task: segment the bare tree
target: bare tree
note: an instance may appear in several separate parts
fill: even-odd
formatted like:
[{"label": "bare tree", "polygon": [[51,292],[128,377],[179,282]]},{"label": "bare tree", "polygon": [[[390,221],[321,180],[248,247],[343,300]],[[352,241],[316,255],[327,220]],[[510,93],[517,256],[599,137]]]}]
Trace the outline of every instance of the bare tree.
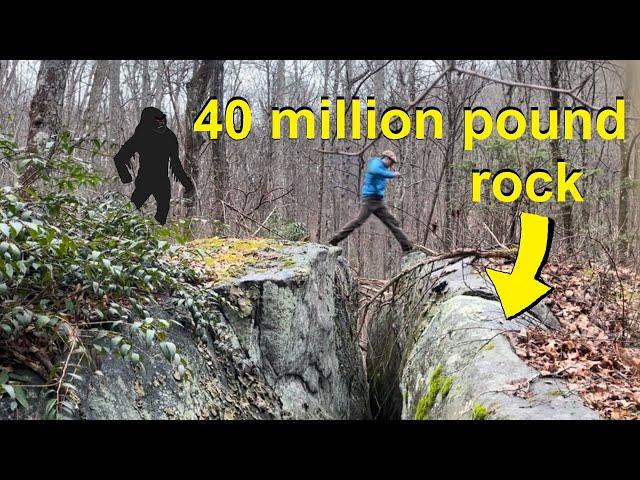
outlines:
[{"label": "bare tree", "polygon": [[[185,130],[184,149],[185,153],[184,160],[184,167],[187,174],[198,187],[200,176],[200,152],[203,145],[208,139],[208,135],[193,131],[193,125],[195,118],[207,99],[214,69],[214,61],[206,60],[204,61],[195,61],[195,73],[186,86],[187,94],[187,100],[185,116]],[[183,191],[183,197],[186,208],[186,217],[191,218],[195,216],[197,211],[196,198],[196,189],[189,191]]]},{"label": "bare tree", "polygon": [[[29,127],[27,141],[27,148],[29,152],[47,155],[53,152],[53,148],[48,148],[47,144],[53,140],[55,145],[54,137],[58,132],[64,104],[64,98],[65,88],[71,62],[70,60],[43,60],[40,65],[36,85],[35,93],[32,99],[29,110]],[[31,184],[37,177],[38,169],[32,165],[21,175],[20,182],[23,188]]]},{"label": "bare tree", "polygon": [[[229,188],[229,166],[226,154],[226,144],[224,140],[224,136],[220,136],[218,140],[212,143],[211,150],[211,157],[213,172],[213,181],[215,202],[212,211],[212,219],[225,223],[226,220],[223,202],[226,194]],[[224,93],[224,60],[215,60],[213,64],[213,68],[211,84],[211,96],[218,97],[218,118],[223,118]]]},{"label": "bare tree", "polygon": [[[410,238],[433,250],[454,249],[461,246],[483,248],[518,240],[518,212],[525,210],[557,218],[560,236],[559,252],[582,251],[597,240],[619,246],[619,258],[631,261],[640,240],[635,232],[640,224],[640,155],[636,138],[640,125],[636,85],[638,74],[634,63],[597,60],[428,61],[408,60],[342,60],[310,61],[281,59],[252,61],[134,60],[71,61],[60,71],[53,67],[56,61],[0,61],[0,113],[2,134],[33,149],[40,132],[57,132],[63,122],[74,136],[123,141],[122,134],[135,130],[142,107],[154,105],[166,112],[182,144],[185,167],[197,185],[197,198],[185,195],[184,209],[174,217],[220,219],[229,225],[228,235],[267,234],[264,224],[272,220],[306,225],[314,241],[321,241],[342,225],[358,205],[364,167],[370,157],[390,147],[400,155],[403,180],[390,183],[386,199]],[[470,152],[461,147],[463,111],[466,106],[486,106],[494,115],[507,104],[525,111],[537,105],[545,118],[544,106],[585,107],[593,113],[613,103],[617,95],[625,95],[627,135],[625,142],[607,142],[597,137],[581,139],[581,118],[574,121],[575,141],[538,141],[527,136],[511,143],[493,136]],[[571,204],[533,203],[524,196],[509,205],[492,199],[488,188],[480,205],[470,202],[470,168],[496,170],[510,168],[523,173],[539,168],[551,170],[558,157],[585,172],[580,180],[585,202]],[[435,106],[443,113],[443,139],[433,139],[433,125],[427,122],[427,139],[414,139],[415,125],[407,138],[391,141],[383,137],[350,139],[350,99],[376,97],[378,122],[386,106],[402,106],[415,122],[415,108]],[[289,139],[286,130],[281,141],[271,139],[271,106],[318,107],[321,96],[346,98],[346,139],[336,138],[335,103],[331,104],[330,139]],[[239,96],[246,98],[252,107],[253,123],[250,135],[242,141],[209,140],[206,134],[193,134],[193,118],[210,95],[219,99],[219,121],[224,121],[224,98]],[[397,267],[400,253],[386,231],[374,220],[353,235],[343,251],[362,276],[384,277]],[[198,224],[195,235],[222,234],[210,224]],[[107,182],[95,188],[101,192],[129,187]],[[107,175],[113,174],[110,162],[96,162]],[[13,183],[12,175],[0,170],[1,182]],[[97,158],[108,159],[109,146],[100,148]],[[53,115],[42,113],[54,98]],[[368,122],[363,104],[363,134]],[[57,71],[45,83],[46,71]]]},{"label": "bare tree", "polygon": [[[565,202],[560,207],[561,216],[563,228],[563,235],[567,242],[567,246],[569,253],[573,253],[573,240],[574,234],[573,229],[572,208],[571,203]],[[549,60],[549,86],[554,89],[560,88],[561,61],[557,60]],[[551,107],[561,111],[560,94],[557,90],[553,90],[549,92]],[[555,139],[551,141],[551,155],[554,162],[561,160],[559,140]]]},{"label": "bare tree", "polygon": [[122,117],[121,112],[122,106],[120,80],[120,74],[121,60],[113,60],[109,62],[109,136],[112,141],[118,142],[122,131],[120,122]]},{"label": "bare tree", "polygon": [[88,103],[84,115],[83,121],[85,128],[94,123],[98,117],[98,110],[101,100],[102,102],[104,89],[107,81],[109,69],[109,62],[104,60],[97,60],[94,64],[92,79]]}]

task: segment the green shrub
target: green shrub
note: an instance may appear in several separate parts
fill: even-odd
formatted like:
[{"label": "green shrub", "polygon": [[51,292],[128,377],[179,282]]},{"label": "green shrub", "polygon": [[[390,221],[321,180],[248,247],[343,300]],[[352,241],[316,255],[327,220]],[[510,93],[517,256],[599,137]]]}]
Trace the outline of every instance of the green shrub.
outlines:
[{"label": "green shrub", "polygon": [[262,229],[260,235],[264,238],[269,238],[281,240],[300,241],[308,236],[308,230],[305,224],[301,222],[290,221],[274,215],[272,215],[268,220],[265,225],[268,229]]},{"label": "green shrub", "polygon": [[188,313],[184,321],[200,335],[211,320],[220,299],[208,289],[198,289],[195,271],[174,255],[176,247],[170,242],[177,235],[177,228],[165,228],[138,213],[127,198],[120,194],[112,193],[100,196],[78,194],[78,187],[89,188],[101,180],[89,163],[73,156],[73,148],[64,148],[50,160],[29,156],[5,139],[0,144],[0,149],[6,158],[11,158],[16,172],[24,171],[32,163],[43,168],[38,186],[27,190],[28,198],[24,200],[15,187],[0,188],[0,342],[4,347],[0,355],[0,400],[9,399],[12,409],[28,406],[20,379],[12,371],[11,364],[29,360],[28,366],[44,377],[49,387],[46,414],[47,418],[59,418],[72,414],[79,400],[73,381],[81,379],[78,372],[82,365],[96,366],[98,356],[109,354],[127,361],[135,368],[145,369],[142,360],[153,347],[174,366],[174,375],[190,379],[189,365],[168,337],[168,329],[175,320],[150,315],[150,306],[159,304],[158,299]]}]

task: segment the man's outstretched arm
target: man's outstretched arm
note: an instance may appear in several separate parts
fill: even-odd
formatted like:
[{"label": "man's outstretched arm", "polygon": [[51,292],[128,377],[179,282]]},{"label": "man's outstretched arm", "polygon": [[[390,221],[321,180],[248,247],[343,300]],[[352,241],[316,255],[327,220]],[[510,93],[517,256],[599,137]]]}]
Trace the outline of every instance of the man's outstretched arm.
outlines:
[{"label": "man's outstretched arm", "polygon": [[192,180],[189,178],[184,170],[179,158],[177,139],[174,134],[173,139],[171,146],[170,155],[170,165],[171,171],[175,179],[179,181],[187,191],[193,190],[194,186]]},{"label": "man's outstretched arm", "polygon": [[395,172],[387,168],[381,160],[372,160],[368,168],[369,172],[376,175],[387,178],[394,178],[400,175],[396,172]]},{"label": "man's outstretched arm", "polygon": [[136,150],[135,140],[135,136],[132,136],[121,148],[114,158],[115,165],[121,181],[126,184],[133,181],[130,170],[131,166],[130,161],[131,157],[135,154]]}]

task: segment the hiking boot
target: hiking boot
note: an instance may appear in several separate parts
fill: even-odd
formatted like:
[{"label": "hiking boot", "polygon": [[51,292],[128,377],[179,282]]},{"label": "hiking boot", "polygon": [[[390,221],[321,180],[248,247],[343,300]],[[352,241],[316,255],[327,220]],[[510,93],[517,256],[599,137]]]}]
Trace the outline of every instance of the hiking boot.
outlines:
[{"label": "hiking boot", "polygon": [[328,242],[330,246],[337,246],[338,244],[338,242],[337,241],[332,239]]}]

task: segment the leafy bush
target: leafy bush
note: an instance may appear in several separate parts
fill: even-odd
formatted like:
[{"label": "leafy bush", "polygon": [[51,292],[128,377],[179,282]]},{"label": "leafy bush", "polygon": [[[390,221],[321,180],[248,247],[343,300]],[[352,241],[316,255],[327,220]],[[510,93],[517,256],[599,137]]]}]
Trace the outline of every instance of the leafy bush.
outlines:
[{"label": "leafy bush", "polygon": [[306,225],[301,222],[293,222],[274,215],[269,218],[265,225],[268,229],[263,229],[261,235],[264,238],[269,238],[281,240],[300,241],[307,237],[308,233]]},{"label": "leafy bush", "polygon": [[168,328],[177,321],[153,317],[149,311],[161,292],[172,306],[189,310],[188,324],[201,335],[219,300],[215,293],[196,289],[194,271],[174,255],[175,247],[170,241],[179,230],[159,226],[154,220],[142,217],[122,194],[111,193],[92,199],[78,194],[78,187],[91,187],[100,181],[88,162],[73,156],[73,148],[61,140],[62,152],[47,159],[30,155],[4,139],[0,139],[0,150],[18,173],[34,165],[41,169],[41,186],[21,192],[15,187],[0,188],[0,398],[10,399],[12,409],[28,406],[21,379],[10,365],[24,364],[46,379],[48,399],[46,410],[47,418],[58,418],[73,414],[80,400],[73,382],[82,378],[78,373],[83,365],[98,367],[100,355],[109,354],[127,361],[136,368],[144,369],[143,358],[153,347],[173,365],[176,375],[190,379],[188,364],[168,337]]}]

